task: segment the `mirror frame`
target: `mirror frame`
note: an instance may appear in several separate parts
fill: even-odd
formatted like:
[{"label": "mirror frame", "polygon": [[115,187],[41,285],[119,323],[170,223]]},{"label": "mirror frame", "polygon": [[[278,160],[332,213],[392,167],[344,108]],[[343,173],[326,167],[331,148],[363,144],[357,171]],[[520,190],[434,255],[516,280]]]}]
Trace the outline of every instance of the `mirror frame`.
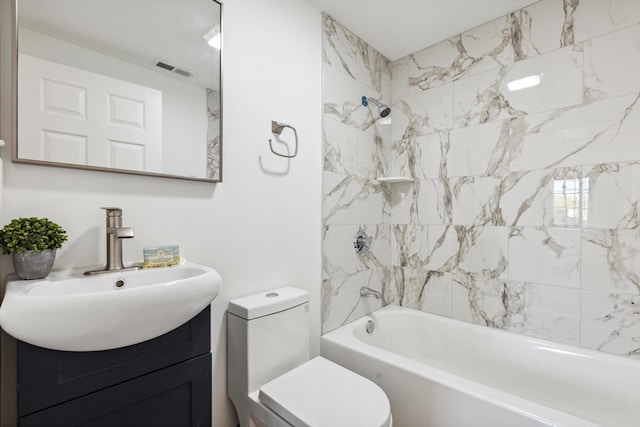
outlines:
[{"label": "mirror frame", "polygon": [[[218,179],[200,178],[161,173],[140,171],[112,168],[46,161],[42,160],[23,159],[18,157],[18,52],[18,0],[12,0],[11,9],[12,29],[11,27],[12,65],[12,139],[11,143],[12,147],[12,162],[16,163],[96,171],[127,174],[167,178],[214,183],[223,181],[223,70],[223,63],[224,47],[220,51],[220,121],[219,125],[220,137],[220,142],[219,175]],[[223,0],[210,0],[219,5],[220,9],[220,28],[222,47],[224,44],[224,25]]]}]

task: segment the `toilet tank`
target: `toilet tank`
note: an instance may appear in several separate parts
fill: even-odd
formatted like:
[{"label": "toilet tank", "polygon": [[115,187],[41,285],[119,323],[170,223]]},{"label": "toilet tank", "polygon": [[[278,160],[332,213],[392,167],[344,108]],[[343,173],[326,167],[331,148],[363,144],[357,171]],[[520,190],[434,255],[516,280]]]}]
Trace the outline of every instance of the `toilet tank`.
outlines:
[{"label": "toilet tank", "polygon": [[310,354],[309,299],[308,292],[294,287],[285,287],[229,301],[228,311],[228,362],[230,381],[234,381],[236,386],[242,387],[241,394],[250,393],[258,389],[264,384],[309,360]]}]

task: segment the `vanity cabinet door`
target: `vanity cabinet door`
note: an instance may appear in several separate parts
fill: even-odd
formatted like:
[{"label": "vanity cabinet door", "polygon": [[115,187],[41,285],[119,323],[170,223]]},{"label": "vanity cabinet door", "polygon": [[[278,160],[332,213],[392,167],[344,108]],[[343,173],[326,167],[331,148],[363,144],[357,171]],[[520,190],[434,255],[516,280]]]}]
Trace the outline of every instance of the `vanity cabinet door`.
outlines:
[{"label": "vanity cabinet door", "polygon": [[207,307],[190,321],[168,333],[148,341],[126,347],[105,351],[83,352],[60,351],[42,348],[22,342],[18,342],[18,416],[22,417],[41,410],[94,392],[210,352],[210,307]]},{"label": "vanity cabinet door", "polygon": [[97,427],[184,427],[188,426],[203,427],[211,425],[211,369],[212,357],[209,353],[187,361],[108,388],[24,417],[20,418],[20,427],[88,426]]}]

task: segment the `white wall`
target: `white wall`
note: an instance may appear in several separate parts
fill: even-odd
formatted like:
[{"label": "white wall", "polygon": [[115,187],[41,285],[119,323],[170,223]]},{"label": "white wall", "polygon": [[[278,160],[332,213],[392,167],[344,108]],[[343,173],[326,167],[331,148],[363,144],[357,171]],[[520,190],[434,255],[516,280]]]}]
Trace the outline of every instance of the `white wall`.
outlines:
[{"label": "white wall", "polygon": [[[0,213],[0,225],[19,215],[47,216],[67,229],[70,240],[59,253],[55,268],[64,268],[104,262],[104,215],[99,206],[120,206],[124,212],[124,225],[133,227],[137,237],[125,243],[125,258],[129,261],[141,260],[142,247],[166,243],[179,243],[183,255],[190,260],[216,267],[224,279],[222,291],[213,304],[212,346],[214,355],[213,426],[235,426],[235,415],[226,396],[226,328],[225,311],[229,299],[284,285],[297,286],[311,291],[313,354],[319,353],[321,262],[320,246],[321,226],[321,24],[320,13],[306,2],[294,0],[270,1],[226,0],[224,4],[223,161],[224,181],[216,185],[203,183],[16,164],[9,163],[10,148],[3,148],[5,191],[4,208]],[[8,1],[0,3],[0,61],[1,137],[10,141],[10,55],[6,29],[9,24]],[[296,125],[300,139],[299,156],[289,161],[276,157],[267,150],[271,119]],[[3,426],[12,403],[6,384],[14,369],[9,360],[12,343],[4,336],[2,342],[3,380],[2,408]],[[0,267],[3,276],[11,269],[9,256],[2,256]]]}]

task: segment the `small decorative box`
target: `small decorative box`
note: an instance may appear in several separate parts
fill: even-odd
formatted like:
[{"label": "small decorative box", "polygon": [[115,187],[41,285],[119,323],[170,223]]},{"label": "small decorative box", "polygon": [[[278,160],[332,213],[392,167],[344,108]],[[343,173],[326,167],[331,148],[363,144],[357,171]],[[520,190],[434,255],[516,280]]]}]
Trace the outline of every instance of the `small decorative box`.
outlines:
[{"label": "small decorative box", "polygon": [[165,246],[161,246],[143,249],[143,255],[144,259],[143,268],[149,268],[176,265],[180,264],[180,260],[179,245],[167,245]]}]

